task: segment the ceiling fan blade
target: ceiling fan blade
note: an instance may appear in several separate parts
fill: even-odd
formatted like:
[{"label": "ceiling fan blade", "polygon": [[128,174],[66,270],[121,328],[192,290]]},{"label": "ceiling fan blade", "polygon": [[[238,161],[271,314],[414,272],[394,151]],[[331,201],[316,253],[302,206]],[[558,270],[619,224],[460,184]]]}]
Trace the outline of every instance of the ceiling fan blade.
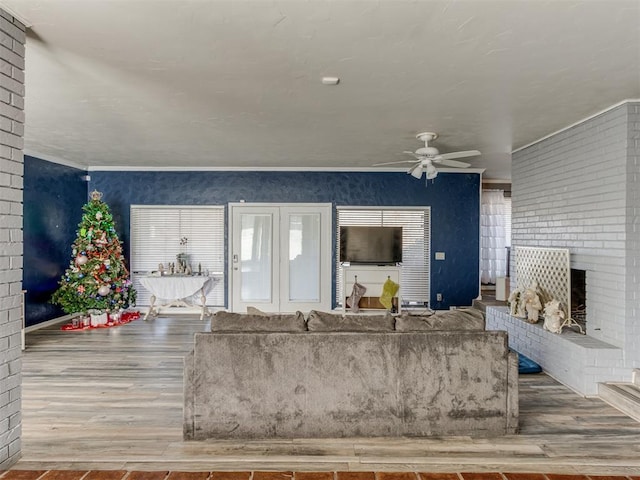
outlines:
[{"label": "ceiling fan blade", "polygon": [[415,163],[415,160],[401,160],[403,161],[387,162],[374,164],[371,166],[380,166],[389,165],[400,164],[411,163]]},{"label": "ceiling fan blade", "polygon": [[409,151],[405,151],[402,153],[410,155],[419,160],[421,160],[424,156],[419,155],[414,152]]},{"label": "ceiling fan blade", "polygon": [[443,166],[448,166],[462,168],[467,168],[471,166],[471,164],[464,162],[453,160],[443,159],[441,160],[436,160],[436,163]]},{"label": "ceiling fan blade", "polygon": [[468,151],[462,151],[446,153],[439,155],[444,159],[451,159],[469,157],[474,156],[481,155],[481,152],[477,150],[470,150]]}]

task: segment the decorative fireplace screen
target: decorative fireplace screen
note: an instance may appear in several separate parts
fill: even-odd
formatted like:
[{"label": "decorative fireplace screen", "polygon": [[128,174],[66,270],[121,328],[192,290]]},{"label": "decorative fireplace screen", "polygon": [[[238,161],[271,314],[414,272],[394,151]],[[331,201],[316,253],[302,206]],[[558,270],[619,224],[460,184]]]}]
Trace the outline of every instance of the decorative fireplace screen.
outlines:
[{"label": "decorative fireplace screen", "polygon": [[537,282],[540,292],[543,305],[552,299],[556,299],[560,301],[566,317],[570,318],[571,306],[571,278],[569,249],[561,249],[534,247],[527,247],[515,246],[515,264],[516,288],[522,290],[530,287],[533,282]]}]

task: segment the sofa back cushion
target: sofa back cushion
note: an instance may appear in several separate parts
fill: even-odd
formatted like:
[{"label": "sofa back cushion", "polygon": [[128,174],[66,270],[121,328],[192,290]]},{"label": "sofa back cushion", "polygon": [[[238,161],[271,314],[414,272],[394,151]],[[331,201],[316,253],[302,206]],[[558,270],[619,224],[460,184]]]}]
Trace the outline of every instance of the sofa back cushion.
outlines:
[{"label": "sofa back cushion", "polygon": [[294,314],[248,314],[219,311],[212,317],[211,324],[211,332],[296,332],[305,331],[306,327],[303,313],[299,311]]},{"label": "sofa back cushion", "polygon": [[373,332],[394,331],[395,320],[393,316],[389,314],[379,315],[345,315],[322,312],[312,310],[309,314],[307,325],[309,331],[323,332],[340,331],[353,331],[358,332],[369,331]]},{"label": "sofa back cushion", "polygon": [[443,311],[439,311],[429,316],[411,315],[404,314],[396,318],[395,327],[396,331],[414,331],[437,330],[485,330],[485,321],[484,314],[479,310],[472,308]]}]

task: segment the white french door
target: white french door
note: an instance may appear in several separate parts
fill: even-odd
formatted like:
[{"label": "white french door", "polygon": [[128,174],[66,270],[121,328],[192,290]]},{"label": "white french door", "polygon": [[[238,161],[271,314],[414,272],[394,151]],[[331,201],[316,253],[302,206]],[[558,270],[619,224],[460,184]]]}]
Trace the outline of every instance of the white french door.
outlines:
[{"label": "white french door", "polygon": [[230,204],[230,259],[231,311],[244,312],[249,305],[268,312],[287,312],[316,310],[327,310],[331,308],[331,204],[249,204]]}]

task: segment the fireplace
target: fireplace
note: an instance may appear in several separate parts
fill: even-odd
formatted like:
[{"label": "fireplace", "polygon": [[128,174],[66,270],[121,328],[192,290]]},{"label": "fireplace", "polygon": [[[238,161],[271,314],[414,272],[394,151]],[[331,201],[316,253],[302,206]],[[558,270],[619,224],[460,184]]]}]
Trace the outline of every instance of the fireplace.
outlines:
[{"label": "fireplace", "polygon": [[582,327],[583,331],[586,331],[587,312],[586,309],[586,271],[572,268],[571,271],[571,317]]}]

